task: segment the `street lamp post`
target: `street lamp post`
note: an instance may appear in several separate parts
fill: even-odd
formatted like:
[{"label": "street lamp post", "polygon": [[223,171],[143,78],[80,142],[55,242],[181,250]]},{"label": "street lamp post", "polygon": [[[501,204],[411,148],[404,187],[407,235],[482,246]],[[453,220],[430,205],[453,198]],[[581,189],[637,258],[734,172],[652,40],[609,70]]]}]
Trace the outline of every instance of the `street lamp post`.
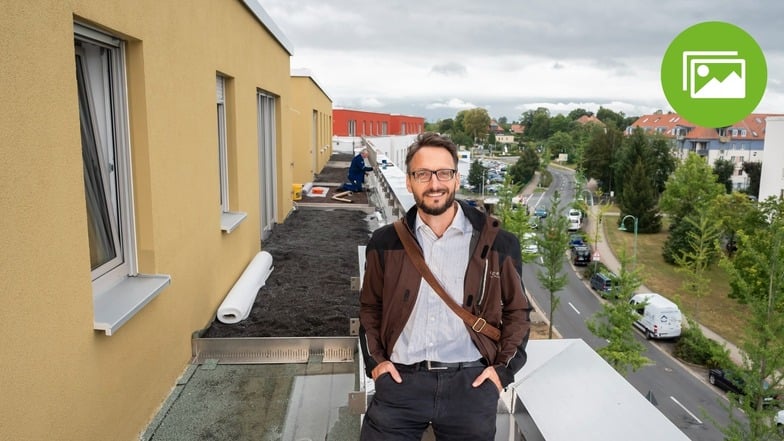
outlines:
[{"label": "street lamp post", "polygon": [[637,253],[637,246],[638,224],[638,218],[632,215],[625,215],[621,220],[619,230],[624,231],[628,231],[625,225],[625,221],[629,218],[633,219],[633,231],[634,235],[633,242],[633,258],[636,265]]}]

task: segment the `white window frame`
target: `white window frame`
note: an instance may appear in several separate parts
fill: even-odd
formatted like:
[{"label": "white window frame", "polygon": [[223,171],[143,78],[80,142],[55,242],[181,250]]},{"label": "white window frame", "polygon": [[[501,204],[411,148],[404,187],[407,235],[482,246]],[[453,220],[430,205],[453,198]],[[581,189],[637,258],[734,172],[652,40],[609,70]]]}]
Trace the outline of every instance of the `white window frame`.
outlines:
[{"label": "white window frame", "polygon": [[217,73],[216,79],[217,132],[218,138],[218,154],[220,199],[221,221],[221,230],[229,234],[238,227],[247,216],[245,212],[234,212],[230,211],[229,200],[229,175],[228,152],[227,122],[226,111],[226,77]]},{"label": "white window frame", "polygon": [[[79,23],[74,23],[74,42],[80,125],[82,129],[83,156],[91,161],[85,164],[85,193],[88,207],[93,207],[98,213],[88,209],[88,229],[104,236],[104,244],[111,245],[113,256],[99,263],[91,264],[94,328],[111,335],[161,292],[170,282],[169,275],[144,275],[138,273],[131,159],[125,61],[125,44],[122,40]],[[91,250],[100,244],[91,243],[87,246]]]}]

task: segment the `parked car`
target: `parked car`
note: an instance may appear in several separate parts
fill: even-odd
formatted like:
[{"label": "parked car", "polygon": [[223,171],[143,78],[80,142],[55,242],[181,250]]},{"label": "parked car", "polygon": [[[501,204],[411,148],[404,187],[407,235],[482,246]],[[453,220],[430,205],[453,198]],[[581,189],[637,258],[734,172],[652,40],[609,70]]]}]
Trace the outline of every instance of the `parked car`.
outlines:
[{"label": "parked car", "polygon": [[540,218],[544,218],[547,217],[548,213],[547,209],[546,209],[543,207],[537,207],[534,212],[534,215]]},{"label": "parked car", "polygon": [[573,248],[577,246],[582,246],[586,245],[583,236],[580,234],[570,234],[569,242],[570,248]]},{"label": "parked car", "polygon": [[613,274],[608,275],[608,274],[598,272],[594,273],[590,280],[590,286],[595,290],[603,297],[608,297],[613,294],[613,290],[614,280],[616,276]]},{"label": "parked car", "polygon": [[538,229],[539,225],[540,218],[537,216],[531,216],[529,219],[529,226],[533,229]]},{"label": "parked car", "polygon": [[[725,391],[737,394],[745,394],[743,378],[735,371],[729,369],[711,368],[708,374],[709,383]],[[771,391],[768,383],[764,381],[763,386],[766,395],[763,398],[763,405],[768,406],[781,403],[781,396],[772,390]],[[784,424],[784,422],[777,422],[777,424]]]},{"label": "parked car", "polygon": [[779,410],[776,415],[775,418],[775,423],[778,429],[780,435],[784,435],[784,410]]},{"label": "parked car", "polygon": [[709,370],[708,377],[709,383],[723,390],[737,394],[742,394],[743,392],[742,386],[743,382],[741,378],[735,373],[733,371],[716,368],[712,368]]},{"label": "parked car", "polygon": [[591,261],[591,251],[589,247],[585,245],[574,246],[571,250],[571,255],[572,261],[575,266],[587,266]]},{"label": "parked car", "polygon": [[528,254],[538,254],[539,250],[538,249],[537,239],[535,233],[524,233],[521,242],[522,252]]}]

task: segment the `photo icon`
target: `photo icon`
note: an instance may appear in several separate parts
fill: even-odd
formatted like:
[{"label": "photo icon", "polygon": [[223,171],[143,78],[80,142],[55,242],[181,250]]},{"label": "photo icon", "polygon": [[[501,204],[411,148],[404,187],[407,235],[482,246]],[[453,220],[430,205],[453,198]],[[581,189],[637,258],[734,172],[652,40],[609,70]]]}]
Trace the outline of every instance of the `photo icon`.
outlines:
[{"label": "photo icon", "polygon": [[738,51],[684,51],[682,72],[683,80],[683,92],[688,91],[691,98],[696,99],[746,99],[746,59],[738,57]]},{"label": "photo icon", "polygon": [[760,47],[751,35],[739,27],[730,23],[715,21],[708,21],[693,25],[680,32],[671,42],[663,56],[660,70],[662,90],[669,104],[681,117],[698,126],[718,128],[733,125],[753,112],[763,97],[767,82],[767,63]]}]

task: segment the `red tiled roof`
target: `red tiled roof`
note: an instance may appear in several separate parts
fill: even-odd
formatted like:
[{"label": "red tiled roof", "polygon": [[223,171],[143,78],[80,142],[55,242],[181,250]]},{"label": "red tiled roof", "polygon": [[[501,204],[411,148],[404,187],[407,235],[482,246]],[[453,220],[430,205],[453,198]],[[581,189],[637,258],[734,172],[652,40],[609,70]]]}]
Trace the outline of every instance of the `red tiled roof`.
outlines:
[{"label": "red tiled roof", "polygon": [[[643,115],[631,124],[631,128],[641,127],[647,130],[659,132],[668,137],[676,137],[676,128],[686,131],[685,139],[715,139],[719,137],[718,131],[714,128],[700,127],[682,118],[678,114],[672,113],[658,114]],[[765,134],[765,118],[772,116],[784,116],[780,114],[770,114],[752,113],[742,120],[726,128],[726,136],[736,139],[759,140],[764,140]],[[734,129],[737,134],[732,135]],[[742,135],[745,129],[745,136]]]},{"label": "red tiled roof", "polygon": [[603,122],[593,115],[584,115],[580,117],[575,121],[581,124],[585,124],[590,123],[599,124],[603,126],[606,126]]}]

